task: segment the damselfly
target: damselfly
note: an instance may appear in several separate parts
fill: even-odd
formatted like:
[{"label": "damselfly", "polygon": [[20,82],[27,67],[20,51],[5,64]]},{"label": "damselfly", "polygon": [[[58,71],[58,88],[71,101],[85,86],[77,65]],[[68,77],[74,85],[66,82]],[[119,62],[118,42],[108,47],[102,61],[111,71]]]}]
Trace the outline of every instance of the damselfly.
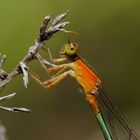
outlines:
[{"label": "damselfly", "polygon": [[[48,53],[51,59],[50,68],[46,68],[44,60],[39,57],[37,57],[39,61],[43,67],[48,72],[49,76],[51,72],[58,71],[53,75],[51,76],[49,80],[45,81],[42,81],[39,75],[36,73],[32,71],[31,72],[32,77],[40,84],[46,89],[54,87],[54,86],[68,76],[70,76],[74,78],[78,82],[80,86],[83,90],[85,94],[85,96],[95,115],[102,131],[105,140],[138,140],[140,139],[136,134],[134,130],[129,126],[118,110],[112,102],[105,93],[102,87],[101,86],[101,80],[93,70],[78,56],[77,52],[79,47],[77,43],[72,43],[68,42],[60,52],[61,58],[56,59],[52,59],[52,57],[49,49],[48,48]],[[108,117],[104,117],[105,114]],[[66,61],[66,63],[63,62]]]}]

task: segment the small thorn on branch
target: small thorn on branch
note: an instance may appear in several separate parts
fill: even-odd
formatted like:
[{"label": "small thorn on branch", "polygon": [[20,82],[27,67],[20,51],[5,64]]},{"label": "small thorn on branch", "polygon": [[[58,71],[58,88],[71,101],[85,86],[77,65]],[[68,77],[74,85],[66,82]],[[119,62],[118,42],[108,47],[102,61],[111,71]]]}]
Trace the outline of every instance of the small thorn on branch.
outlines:
[{"label": "small thorn on branch", "polygon": [[71,23],[69,22],[63,22],[61,23],[60,23],[55,26],[50,27],[48,30],[48,32],[46,32],[46,35],[52,33],[54,33],[61,30],[63,28],[69,24]]},{"label": "small thorn on branch", "polygon": [[24,64],[26,63],[20,62],[20,66],[22,70],[23,74],[24,87],[25,85],[26,89],[29,82],[28,77],[28,71],[29,67],[28,67]]},{"label": "small thorn on branch", "polygon": [[66,12],[61,14],[57,16],[56,17],[53,21],[52,24],[52,26],[55,26],[57,24],[68,15],[69,11],[68,9]]},{"label": "small thorn on branch", "polygon": [[0,102],[2,102],[10,99],[16,95],[16,93],[14,93],[1,97],[0,98]]},{"label": "small thorn on branch", "polygon": [[0,54],[0,67],[1,69],[6,59],[6,55],[4,55]]},{"label": "small thorn on branch", "polygon": [[48,16],[46,16],[40,28],[40,36],[46,35],[45,34],[46,29],[51,17],[49,14]]},{"label": "small thorn on branch", "polygon": [[0,79],[3,80],[9,75],[2,69],[2,67],[3,65],[6,60],[6,55],[4,55],[0,54]]}]

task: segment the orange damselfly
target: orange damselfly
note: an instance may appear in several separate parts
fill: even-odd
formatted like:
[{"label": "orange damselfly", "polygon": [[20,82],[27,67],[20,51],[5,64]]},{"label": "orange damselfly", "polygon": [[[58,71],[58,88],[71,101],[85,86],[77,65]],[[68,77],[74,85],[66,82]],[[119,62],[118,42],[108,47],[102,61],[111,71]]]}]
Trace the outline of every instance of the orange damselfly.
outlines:
[{"label": "orange damselfly", "polygon": [[[140,139],[136,134],[134,130],[130,127],[122,116],[121,114],[112,102],[105,93],[103,88],[101,86],[101,80],[93,70],[78,56],[77,52],[79,47],[77,43],[72,43],[68,42],[60,52],[61,58],[56,59],[52,59],[51,53],[50,52],[48,48],[48,53],[52,62],[46,64],[51,65],[51,67],[47,69],[44,63],[45,63],[43,59],[41,57],[37,57],[39,61],[45,70],[47,70],[47,71],[50,76],[50,73],[54,71],[59,71],[52,75],[49,80],[45,81],[42,81],[39,75],[32,71],[31,72],[32,77],[40,84],[46,89],[51,88],[68,76],[70,76],[74,78],[79,84],[82,88],[85,94],[87,100],[93,111],[94,112],[103,134],[105,140],[138,140]],[[108,121],[104,115],[104,111],[101,110],[105,110],[106,113],[109,118]],[[65,64],[64,61],[68,61]]]}]

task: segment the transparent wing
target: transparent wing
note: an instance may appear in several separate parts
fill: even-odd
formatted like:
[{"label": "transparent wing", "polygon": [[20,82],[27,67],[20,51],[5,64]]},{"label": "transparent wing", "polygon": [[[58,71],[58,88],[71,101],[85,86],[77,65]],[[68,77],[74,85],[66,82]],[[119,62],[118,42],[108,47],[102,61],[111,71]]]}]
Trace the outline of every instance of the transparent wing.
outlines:
[{"label": "transparent wing", "polygon": [[105,116],[104,118],[111,133],[113,138],[113,140],[140,140],[140,139],[135,132],[128,124],[121,114],[119,110],[117,108],[111,101],[109,97],[107,97],[103,89],[100,86],[98,93],[97,92],[96,97],[101,107],[100,107],[104,116]]}]

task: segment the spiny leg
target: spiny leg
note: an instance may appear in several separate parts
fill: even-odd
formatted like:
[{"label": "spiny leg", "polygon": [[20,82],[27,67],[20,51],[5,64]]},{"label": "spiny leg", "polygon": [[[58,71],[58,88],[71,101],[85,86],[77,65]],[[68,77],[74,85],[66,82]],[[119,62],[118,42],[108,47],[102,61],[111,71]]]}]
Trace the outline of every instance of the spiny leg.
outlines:
[{"label": "spiny leg", "polygon": [[44,83],[44,82],[39,75],[35,72],[31,70],[30,69],[30,73],[33,78],[33,80],[34,78],[36,82],[45,88]]},{"label": "spiny leg", "polygon": [[63,67],[67,67],[68,64],[61,64],[63,65],[59,65],[54,67],[48,68],[48,72],[51,72],[59,70],[65,68]]},{"label": "spiny leg", "polygon": [[63,73],[69,66],[69,64],[62,64],[64,65],[60,65],[52,68],[48,68],[48,71],[49,73],[55,71],[60,70],[58,72],[51,76],[51,77],[55,77]]},{"label": "spiny leg", "polygon": [[72,61],[71,63],[69,63],[58,65],[54,67],[48,68],[48,72],[51,72],[63,69],[64,68],[68,68],[72,69],[72,68],[76,66],[74,65]]},{"label": "spiny leg", "polygon": [[49,48],[46,49],[45,47],[42,47],[43,50],[47,52],[48,55],[51,62],[52,62],[53,58],[52,59],[52,54]]},{"label": "spiny leg", "polygon": [[[48,70],[43,61],[45,60],[42,58],[41,57],[39,54],[36,54],[36,58],[39,62],[41,66],[45,71],[47,73],[50,78],[51,76]],[[64,67],[65,67],[66,64],[63,64],[58,66],[47,61],[47,64],[52,67],[49,69],[54,68],[55,68],[56,71],[58,68],[58,70]],[[59,63],[63,61],[65,61],[65,57],[64,59],[62,58],[58,59],[54,59],[59,62],[56,63],[60,62]]]},{"label": "spiny leg", "polygon": [[49,48],[47,48],[47,49],[43,47],[42,49],[47,52],[47,53],[52,64],[60,64],[67,60],[67,58],[66,57],[53,59],[52,54]]},{"label": "spiny leg", "polygon": [[[64,65],[60,65],[52,68],[49,68],[50,71],[48,73],[48,71],[47,69],[48,74],[50,72],[54,71],[59,70],[55,75],[53,75],[51,79],[47,81],[43,81],[39,75],[35,72],[31,70],[30,71],[31,76],[38,82],[36,83],[38,83],[45,88],[47,88],[47,86],[45,84],[49,83],[53,81],[54,81],[54,79],[61,77],[61,74],[63,78],[63,74],[64,76],[67,72],[68,73],[72,75],[69,71],[70,71],[70,70],[66,72],[63,71],[68,67],[70,67],[70,64],[62,64]],[[63,72],[65,73],[62,73]]]},{"label": "spiny leg", "polygon": [[41,66],[45,71],[48,75],[50,77],[51,77],[45,65],[42,61],[41,56],[38,54],[36,54],[36,57],[39,62]]},{"label": "spiny leg", "polygon": [[72,69],[74,67],[75,67],[73,63],[72,62],[70,63],[64,64],[56,66],[57,67],[48,68],[48,72],[50,73],[51,72],[59,70],[58,72],[51,76],[53,77],[57,76],[64,72],[67,68]]},{"label": "spiny leg", "polygon": [[57,76],[50,79],[51,80],[43,81],[38,74],[30,70],[30,73],[31,75],[37,82],[38,83],[43,87],[46,89],[50,88],[54,86],[62,80],[67,76],[69,75],[73,77],[75,76],[74,73],[74,72],[75,71],[71,70],[64,72],[61,74]]},{"label": "spiny leg", "polygon": [[52,88],[53,87],[65,78],[69,75],[73,77],[75,77],[74,71],[72,70],[68,70],[70,71],[67,71],[51,79],[47,81],[43,81],[45,82],[43,83],[46,89],[47,88]]},{"label": "spiny leg", "polygon": [[65,58],[57,58],[52,60],[52,63],[55,64],[61,64],[68,59],[64,57]]},{"label": "spiny leg", "polygon": [[53,75],[50,77],[55,77],[63,73],[68,67],[65,67],[63,68]]},{"label": "spiny leg", "polygon": [[[49,77],[51,77],[50,72],[51,71],[52,71],[56,70],[54,71],[61,69],[67,65],[67,64],[58,65],[58,66],[53,64],[51,65],[52,67],[51,68],[47,68],[43,62],[43,58],[40,58],[42,57],[38,54],[36,54],[36,58],[39,62],[43,69],[45,70]],[[52,63],[48,64],[49,65]],[[54,69],[55,70],[53,70],[53,69]]]}]

